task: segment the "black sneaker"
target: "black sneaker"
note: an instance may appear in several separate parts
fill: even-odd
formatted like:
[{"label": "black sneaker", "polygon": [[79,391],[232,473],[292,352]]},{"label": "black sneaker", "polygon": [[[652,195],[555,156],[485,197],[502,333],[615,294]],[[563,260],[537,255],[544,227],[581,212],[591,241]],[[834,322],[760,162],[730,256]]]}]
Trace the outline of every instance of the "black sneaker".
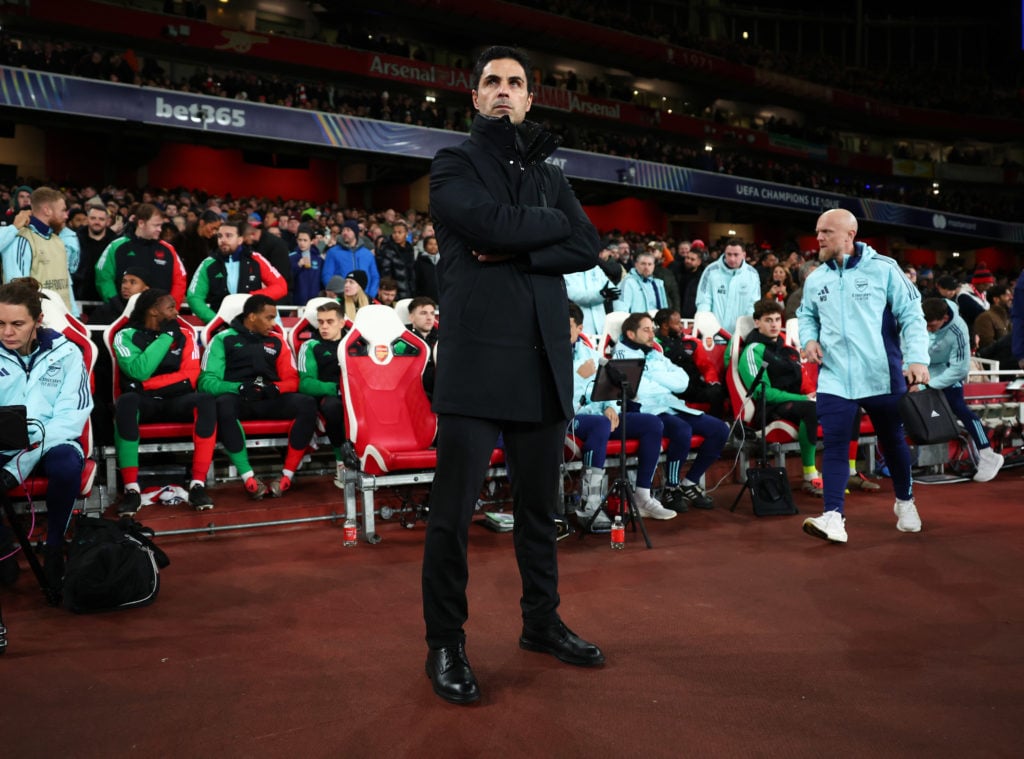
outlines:
[{"label": "black sneaker", "polygon": [[679,513],[683,513],[689,511],[689,505],[682,489],[679,485],[665,487],[659,499],[663,507]]},{"label": "black sneaker", "polygon": [[137,491],[125,491],[121,501],[117,509],[118,516],[133,516],[139,512],[142,507],[141,494]]},{"label": "black sneaker", "polygon": [[684,498],[694,507],[700,509],[713,509],[714,505],[713,501],[699,485],[681,485],[680,490]]},{"label": "black sneaker", "polygon": [[555,517],[554,521],[556,528],[556,541],[560,541],[568,537],[572,534],[572,529],[568,521],[560,517]]},{"label": "black sneaker", "polygon": [[197,511],[202,511],[212,509],[214,505],[213,501],[206,492],[205,487],[199,483],[191,487],[189,491],[188,502]]}]

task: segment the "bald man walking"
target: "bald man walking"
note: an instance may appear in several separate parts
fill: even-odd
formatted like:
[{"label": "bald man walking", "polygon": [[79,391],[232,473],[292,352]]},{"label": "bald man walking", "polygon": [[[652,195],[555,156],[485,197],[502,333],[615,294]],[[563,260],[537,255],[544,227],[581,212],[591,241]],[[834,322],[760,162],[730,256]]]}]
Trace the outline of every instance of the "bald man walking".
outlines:
[{"label": "bald man walking", "polygon": [[891,472],[896,498],[894,506],[898,531],[919,532],[922,524],[912,495],[910,455],[898,409],[898,400],[910,387],[915,391],[928,383],[929,340],[918,290],[903,273],[896,261],[855,240],[858,229],[857,219],[845,209],[832,209],[820,215],[816,229],[821,264],[807,279],[798,313],[799,329],[808,359],[821,365],[817,391],[817,414],[822,427],[824,448],[822,462],[824,514],[804,520],[803,530],[810,535],[836,543],[847,543],[844,513],[844,493],[849,477],[848,447],[852,427],[859,407],[863,407],[871,419]]}]

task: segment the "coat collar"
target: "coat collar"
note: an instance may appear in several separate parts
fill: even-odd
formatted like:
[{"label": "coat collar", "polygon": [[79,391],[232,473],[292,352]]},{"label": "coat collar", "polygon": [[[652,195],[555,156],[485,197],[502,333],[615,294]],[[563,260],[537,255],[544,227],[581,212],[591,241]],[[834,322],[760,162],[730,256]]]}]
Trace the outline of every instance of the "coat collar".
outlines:
[{"label": "coat collar", "polygon": [[471,127],[471,137],[486,141],[496,148],[502,154],[517,154],[525,166],[543,161],[552,154],[560,144],[560,138],[548,132],[535,122],[525,121],[515,127],[507,115],[496,119],[477,113]]}]

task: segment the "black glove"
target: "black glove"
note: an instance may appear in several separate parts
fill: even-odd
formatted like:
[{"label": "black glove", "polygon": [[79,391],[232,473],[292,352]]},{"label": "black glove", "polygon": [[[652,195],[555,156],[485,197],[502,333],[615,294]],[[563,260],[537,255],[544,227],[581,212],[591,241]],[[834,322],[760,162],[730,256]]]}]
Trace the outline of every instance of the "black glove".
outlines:
[{"label": "black glove", "polygon": [[142,382],[135,380],[129,380],[121,384],[121,393],[142,393],[144,388]]},{"label": "black glove", "polygon": [[0,493],[6,493],[19,485],[18,479],[6,469],[0,468]]},{"label": "black glove", "polygon": [[239,388],[239,394],[242,399],[248,401],[262,400],[264,387],[253,379],[242,383]]},{"label": "black glove", "polygon": [[597,265],[601,268],[603,272],[611,283],[616,284],[620,283],[623,275],[623,268],[617,260],[613,259],[604,260],[599,257]]},{"label": "black glove", "polygon": [[600,294],[605,301],[611,301],[618,300],[621,296],[621,290],[610,285],[608,285],[600,290]]},{"label": "black glove", "polygon": [[158,329],[161,333],[170,335],[174,340],[180,332],[180,326],[177,319],[168,319],[163,321],[158,325]]},{"label": "black glove", "polygon": [[277,385],[272,382],[266,382],[262,387],[263,399],[271,399],[279,397],[281,394],[280,390]]}]

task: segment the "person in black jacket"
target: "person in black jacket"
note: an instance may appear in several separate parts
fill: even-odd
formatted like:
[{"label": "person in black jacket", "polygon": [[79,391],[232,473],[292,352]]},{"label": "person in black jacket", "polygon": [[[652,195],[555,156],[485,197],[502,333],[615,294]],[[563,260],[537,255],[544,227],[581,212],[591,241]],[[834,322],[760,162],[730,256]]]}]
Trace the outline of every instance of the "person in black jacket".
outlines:
[{"label": "person in black jacket", "polygon": [[600,665],[605,659],[600,649],[575,635],[558,616],[556,527],[550,515],[556,512],[565,425],[572,412],[572,365],[567,298],[562,275],[595,267],[600,240],[559,168],[544,161],[558,146],[558,138],[524,118],[532,103],[529,59],[515,48],[490,47],[481,54],[474,69],[472,99],[477,110],[468,139],[456,147],[441,149],[433,160],[431,172],[431,210],[442,253],[438,273],[444,336],[440,338],[432,406],[438,415],[437,462],[425,541],[422,584],[428,653],[426,668],[436,694],[449,702],[463,704],[479,700],[480,692],[465,652],[468,527],[493,449],[501,434],[510,471],[524,473],[511,478],[515,519],[514,542],[522,583],[522,648],[547,653],[575,666]]},{"label": "person in black jacket", "polygon": [[396,281],[398,286],[397,298],[402,299],[414,296],[417,292],[416,271],[414,263],[414,250],[412,244],[407,240],[408,230],[406,223],[401,220],[396,220],[390,237],[382,245],[377,255],[378,263],[378,268],[381,278],[390,277]]}]

